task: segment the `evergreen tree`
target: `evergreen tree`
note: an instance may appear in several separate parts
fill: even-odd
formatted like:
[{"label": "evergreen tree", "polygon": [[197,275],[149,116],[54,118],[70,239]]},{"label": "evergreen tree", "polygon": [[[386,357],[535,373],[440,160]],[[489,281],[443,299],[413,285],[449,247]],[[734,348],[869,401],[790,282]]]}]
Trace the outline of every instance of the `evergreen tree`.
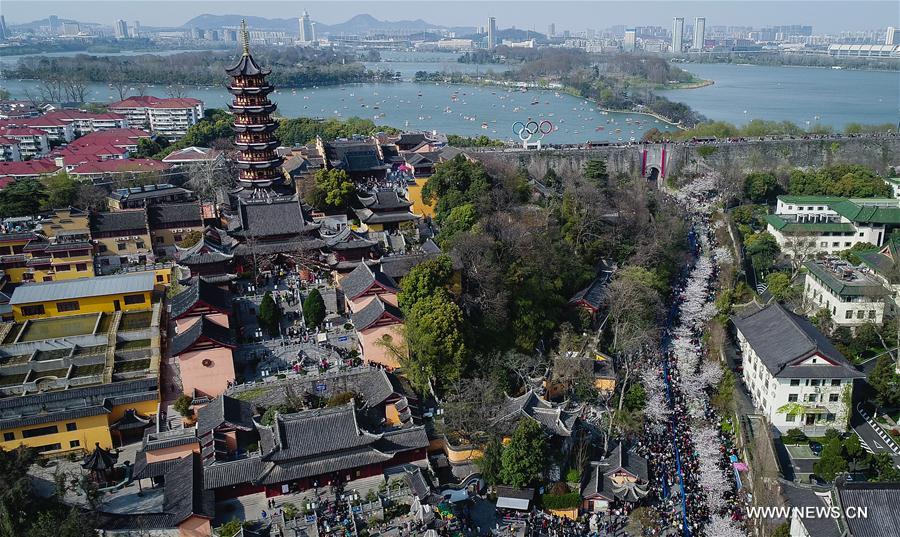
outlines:
[{"label": "evergreen tree", "polygon": [[869,383],[876,392],[875,400],[880,405],[895,405],[900,403],[900,376],[896,372],[894,358],[889,355],[882,355],[878,360],[875,367],[871,372],[868,379]]},{"label": "evergreen tree", "polygon": [[597,159],[589,159],[584,166],[584,177],[598,186],[607,186],[609,178],[605,160]]},{"label": "evergreen tree", "polygon": [[820,458],[814,465],[814,470],[817,475],[826,481],[830,481],[834,480],[836,476],[845,472],[848,470],[848,462],[844,456],[842,441],[838,438],[834,438],[827,443],[822,451]]},{"label": "evergreen tree", "polygon": [[37,179],[20,179],[8,186],[0,192],[0,215],[7,217],[33,216],[38,213],[43,203],[47,198],[47,194],[42,184]]},{"label": "evergreen tree", "polygon": [[482,456],[475,461],[485,482],[492,485],[500,484],[500,476],[502,469],[502,463],[503,445],[500,439],[496,437],[492,437],[486,445]]},{"label": "evergreen tree", "polygon": [[546,460],[546,437],[540,424],[529,418],[523,418],[517,426],[509,443],[503,451],[502,456],[502,467],[500,476],[503,483],[518,488],[524,487],[537,481],[543,476]]},{"label": "evergreen tree", "polygon": [[409,363],[403,365],[411,382],[420,390],[427,391],[431,381],[450,382],[460,377],[467,353],[463,333],[463,316],[459,307],[449,297],[446,292],[439,292],[417,301],[406,318],[405,327],[406,342],[410,351]]},{"label": "evergreen tree", "polygon": [[412,268],[402,281],[401,290],[398,296],[398,304],[406,313],[410,312],[417,302],[434,295],[438,290],[446,288],[449,284],[453,274],[452,263],[448,255],[442,255],[427,260]]},{"label": "evergreen tree", "polygon": [[309,294],[303,304],[303,316],[308,327],[318,327],[323,321],[326,315],[326,310],[323,298],[318,289],[313,289]]},{"label": "evergreen tree", "polygon": [[275,302],[270,292],[266,291],[258,309],[257,317],[260,325],[268,331],[272,335],[277,335],[280,321],[282,316],[282,311]]}]

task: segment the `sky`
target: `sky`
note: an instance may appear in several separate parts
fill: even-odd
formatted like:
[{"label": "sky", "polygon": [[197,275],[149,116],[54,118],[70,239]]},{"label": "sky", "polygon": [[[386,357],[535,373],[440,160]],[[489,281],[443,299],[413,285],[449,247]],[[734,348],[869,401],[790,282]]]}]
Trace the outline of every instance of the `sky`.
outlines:
[{"label": "sky", "polygon": [[640,0],[622,1],[590,0],[506,0],[472,1],[422,0],[414,2],[398,0],[339,0],[317,1],[289,0],[246,0],[242,1],[196,0],[1,0],[0,12],[9,24],[28,22],[54,14],[62,18],[112,25],[117,19],[136,20],[147,26],[179,26],[193,17],[204,13],[253,15],[274,18],[294,18],[307,9],[314,21],[330,24],[342,22],[357,14],[368,13],[382,20],[422,19],[436,25],[451,26],[484,26],[488,16],[496,16],[499,28],[517,27],[545,32],[549,23],[555,23],[557,31],[568,30],[600,29],[618,24],[630,26],[650,25],[669,26],[674,16],[684,16],[687,24],[699,15],[707,18],[707,26],[724,25],[764,26],[783,24],[810,24],[816,33],[835,33],[844,30],[868,30],[900,25],[900,1],[830,0],[810,0],[770,1],[757,0],[659,1]]}]

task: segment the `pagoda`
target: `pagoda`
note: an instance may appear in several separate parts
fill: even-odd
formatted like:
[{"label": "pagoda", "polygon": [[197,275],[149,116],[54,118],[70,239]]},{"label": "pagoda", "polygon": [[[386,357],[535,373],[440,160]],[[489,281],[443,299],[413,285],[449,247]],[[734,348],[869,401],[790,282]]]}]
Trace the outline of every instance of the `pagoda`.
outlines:
[{"label": "pagoda", "polygon": [[239,173],[238,181],[243,188],[255,193],[262,193],[261,189],[268,189],[281,183],[283,177],[281,168],[282,158],[275,151],[279,144],[274,133],[278,126],[271,116],[277,106],[267,98],[274,88],[265,78],[272,71],[260,67],[249,52],[249,40],[246,23],[242,20],[241,31],[243,46],[243,52],[239,62],[225,71],[232,79],[228,89],[235,96],[229,107],[234,116],[235,143],[240,152],[237,162]]}]

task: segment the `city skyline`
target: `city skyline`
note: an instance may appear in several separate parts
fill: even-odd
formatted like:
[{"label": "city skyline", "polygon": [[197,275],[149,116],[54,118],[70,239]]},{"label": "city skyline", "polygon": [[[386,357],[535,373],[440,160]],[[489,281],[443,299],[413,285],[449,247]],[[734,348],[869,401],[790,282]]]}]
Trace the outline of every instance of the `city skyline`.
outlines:
[{"label": "city skyline", "polygon": [[[810,1],[778,2],[778,10],[763,9],[765,2],[730,1],[710,2],[592,2],[574,1],[554,2],[553,21],[547,21],[546,2],[519,1],[514,12],[509,9],[510,1],[468,2],[430,1],[424,2],[388,1],[379,3],[358,1],[304,2],[268,1],[256,2],[251,6],[241,2],[214,2],[199,0],[178,3],[177,18],[173,18],[170,10],[159,9],[159,3],[175,3],[171,0],[128,2],[127,7],[116,1],[116,9],[110,9],[110,1],[96,0],[77,2],[7,0],[4,4],[4,15],[9,26],[53,16],[114,27],[118,19],[141,20],[143,26],[177,27],[202,14],[224,15],[228,14],[251,15],[278,13],[284,18],[298,18],[307,10],[312,20],[326,24],[342,23],[356,15],[370,14],[381,20],[400,20],[421,19],[434,25],[480,27],[489,16],[497,17],[498,29],[513,27],[546,32],[548,22],[554,22],[557,33],[567,30],[575,32],[619,25],[630,27],[643,26],[671,26],[674,16],[690,21],[700,17],[707,19],[707,27],[724,26],[744,26],[761,27],[783,24],[811,24],[817,34],[872,30],[889,26],[900,26],[896,3],[877,1],[854,2]],[[391,4],[398,16],[383,15],[383,3]],[[634,9],[636,3],[642,4],[640,9]],[[284,9],[290,3],[291,11]]]}]

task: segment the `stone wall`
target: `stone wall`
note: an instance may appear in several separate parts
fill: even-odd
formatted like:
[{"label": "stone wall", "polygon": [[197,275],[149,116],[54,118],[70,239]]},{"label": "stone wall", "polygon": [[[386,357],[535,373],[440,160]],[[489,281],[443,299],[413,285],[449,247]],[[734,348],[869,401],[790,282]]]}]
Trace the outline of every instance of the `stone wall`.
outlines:
[{"label": "stone wall", "polygon": [[[900,166],[900,137],[867,137],[828,139],[803,139],[713,144],[667,144],[666,178],[688,175],[697,168],[700,162],[705,162],[727,179],[740,180],[751,171],[781,171],[796,167],[815,167],[839,163],[865,164],[882,173],[890,166]],[[642,149],[646,146],[637,145],[627,147],[571,148],[535,151],[511,150],[471,152],[472,156],[484,162],[488,166],[495,165],[524,167],[532,177],[541,178],[550,168],[563,177],[579,175],[586,161],[598,158],[606,160],[610,175],[638,176],[641,172]]]}]

